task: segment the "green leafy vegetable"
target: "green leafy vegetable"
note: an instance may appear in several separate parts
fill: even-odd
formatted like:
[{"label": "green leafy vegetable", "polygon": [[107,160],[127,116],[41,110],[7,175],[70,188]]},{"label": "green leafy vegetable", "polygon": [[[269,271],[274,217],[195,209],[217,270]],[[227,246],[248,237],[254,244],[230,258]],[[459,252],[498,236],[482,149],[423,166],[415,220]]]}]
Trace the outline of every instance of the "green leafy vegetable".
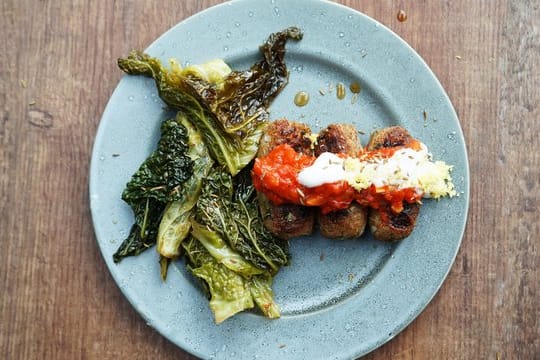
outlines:
[{"label": "green leafy vegetable", "polygon": [[215,263],[207,263],[191,271],[194,275],[205,280],[211,292],[211,298],[209,304],[210,308],[214,314],[216,323],[220,323],[236,313],[253,307],[254,303],[246,280],[242,277],[220,264]]},{"label": "green leafy vegetable", "polygon": [[176,200],[169,202],[165,209],[159,228],[157,239],[157,250],[160,255],[167,258],[174,258],[180,255],[180,244],[188,234],[191,226],[189,218],[192,210],[196,203],[202,188],[202,181],[211,169],[213,162],[209,156],[206,146],[202,140],[201,135],[187,119],[183,114],[179,113],[176,120],[187,130],[187,140],[189,147],[186,154],[193,162],[192,175],[183,185]]},{"label": "green leafy vegetable", "polygon": [[242,257],[228,246],[222,238],[215,232],[196,222],[192,222],[192,236],[200,242],[212,256],[216,261],[239,274],[247,278],[257,274],[261,274],[263,270],[259,269]]},{"label": "green leafy vegetable", "polygon": [[289,256],[288,249],[288,242],[278,238],[268,231],[264,225],[263,218],[257,200],[257,195],[250,174],[250,169],[246,168],[235,177],[233,197],[232,196],[233,212],[236,220],[239,236],[229,236],[228,238],[232,247],[256,265],[267,270],[273,274],[277,273],[280,267],[287,264]]},{"label": "green leafy vegetable", "polygon": [[260,269],[269,271],[274,275],[288,260],[288,246],[287,242],[276,238],[264,227],[262,218],[257,204],[255,191],[247,168],[234,179],[227,173],[215,168],[208,174],[203,183],[203,189],[199,198],[194,216],[195,222],[206,226],[214,232],[215,236],[226,241],[229,246]]},{"label": "green leafy vegetable", "polygon": [[258,307],[266,317],[271,318],[280,318],[280,311],[278,305],[274,301],[273,297],[273,293],[271,289],[272,281],[272,277],[267,271],[266,273],[253,277],[249,285],[250,290],[253,298]]},{"label": "green leafy vegetable", "polygon": [[242,130],[252,122],[257,125],[268,120],[269,116],[267,109],[270,103],[288,82],[288,71],[284,60],[286,43],[289,39],[301,40],[303,35],[300,29],[296,27],[291,27],[282,31],[271,34],[264,44],[260,47],[260,51],[264,57],[262,61],[255,64],[247,71],[233,71],[227,78],[224,84],[223,90],[218,93],[217,101],[208,103],[220,122],[229,134]]},{"label": "green leafy vegetable", "polygon": [[171,259],[165,257],[160,255],[159,261],[160,267],[160,274],[163,281],[167,280],[166,279],[167,274],[169,265],[170,265]]},{"label": "green leafy vegetable", "polygon": [[209,304],[210,308],[214,314],[216,323],[220,323],[239,312],[254,307],[253,298],[249,286],[248,280],[216,261],[201,244],[198,240],[191,238],[182,244],[190,261],[190,269],[193,274],[204,281],[210,294],[211,298]]},{"label": "green leafy vegetable", "polygon": [[[204,71],[182,70],[177,61],[171,64],[171,70],[164,68],[159,60],[139,52],[132,52],[127,58],[118,60],[119,67],[128,74],[148,76],[154,78],[160,96],[166,104],[183,112],[202,133],[205,142],[215,160],[226,168],[234,176],[255,157],[264,126],[269,117],[267,107],[287,82],[288,72],[284,62],[285,46],[288,39],[302,39],[302,33],[298,28],[292,27],[281,32],[272,34],[260,49],[265,58],[245,71],[234,71],[227,74],[220,63],[211,63],[203,64]],[[211,72],[213,76],[203,76],[199,74]]]},{"label": "green leafy vegetable", "polygon": [[164,208],[168,202],[180,199],[180,186],[192,175],[193,167],[193,162],[187,155],[188,146],[187,141],[187,132],[184,126],[176,120],[171,119],[163,122],[161,128],[161,137],[156,149],[143,163],[128,183],[122,195],[122,199],[132,208],[135,218],[135,222],[131,229],[130,233],[113,256],[115,263],[127,256],[136,255],[155,244],[159,226]]},{"label": "green leafy vegetable", "polygon": [[273,299],[272,278],[288,260],[288,243],[273,236],[264,228],[248,166],[257,153],[258,145],[268,118],[268,105],[288,82],[288,72],[284,60],[286,42],[290,39],[300,40],[303,33],[295,26],[280,32],[272,34],[260,48],[263,58],[246,71],[234,71],[221,59],[182,68],[176,60],[170,60],[170,68],[165,68],[159,60],[141,52],[134,51],[126,58],[117,60],[119,67],[128,74],[148,76],[154,79],[161,99],[168,105],[178,111],[176,119],[162,122],[161,137],[156,150],[144,162],[127,185],[121,197],[132,207],[136,219],[128,237],[113,256],[116,263],[126,256],[136,255],[157,243],[161,275],[164,280],[171,260],[180,256],[182,247],[187,258],[188,268],[204,284],[210,299],[210,306],[217,324],[241,311],[257,306],[267,318],[280,317],[279,308]]},{"label": "green leafy vegetable", "polygon": [[165,206],[164,204],[151,198],[147,198],[138,202],[134,202],[131,207],[135,216],[135,222],[132,226],[128,236],[119,247],[113,256],[114,262],[119,262],[124,258],[128,256],[135,256],[146,250],[154,245],[162,212]]},{"label": "green leafy vegetable", "polygon": [[280,318],[280,311],[273,299],[273,293],[271,289],[272,277],[267,271],[247,279],[216,260],[201,243],[194,237],[189,237],[182,245],[188,258],[188,267],[195,276],[202,280],[210,296],[210,307],[214,314],[216,323],[220,323],[229,317],[241,311],[252,308],[255,304],[267,318]]},{"label": "green leafy vegetable", "polygon": [[163,122],[161,126],[161,136],[156,149],[143,163],[128,183],[122,195],[123,200],[130,204],[147,198],[151,198],[163,203],[178,199],[180,196],[180,186],[192,175],[193,162],[187,154],[189,146],[188,143],[187,130],[178,119],[171,119]]}]

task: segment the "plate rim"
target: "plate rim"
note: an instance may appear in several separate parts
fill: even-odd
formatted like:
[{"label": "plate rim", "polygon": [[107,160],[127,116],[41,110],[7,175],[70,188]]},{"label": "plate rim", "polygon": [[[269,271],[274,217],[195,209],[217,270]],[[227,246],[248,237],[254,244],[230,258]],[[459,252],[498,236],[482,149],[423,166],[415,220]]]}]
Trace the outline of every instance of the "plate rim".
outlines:
[{"label": "plate rim", "polygon": [[[391,335],[382,337],[372,346],[362,352],[354,352],[359,346],[350,350],[348,354],[336,354],[340,356],[363,356],[373,351],[388,342],[410,325],[427,307],[438,293],[453,267],[464,237],[468,221],[470,205],[470,166],[467,148],[459,118],[449,96],[433,71],[422,57],[404,40],[392,30],[375,19],[357,10],[342,4],[326,0],[309,0],[313,3],[321,3],[338,8],[341,11],[352,12],[360,16],[365,20],[376,24],[392,36],[414,56],[416,60],[420,62],[423,68],[433,80],[450,111],[459,131],[455,134],[463,153],[463,174],[464,178],[461,196],[465,197],[463,220],[460,228],[455,231],[458,240],[453,253],[449,255],[450,262],[439,282],[429,298],[424,299],[423,304],[412,312],[407,320],[401,323]],[[115,283],[123,295],[140,316],[144,318],[139,304],[132,297],[130,292],[120,286],[118,276],[110,267],[97,232],[98,225],[94,211],[96,199],[93,179],[97,173],[97,166],[99,155],[99,145],[104,137],[104,120],[108,113],[112,112],[115,106],[110,100],[121,91],[120,85],[128,75],[124,75],[119,81],[110,96],[101,116],[94,140],[90,163],[90,171],[88,184],[89,188],[89,198],[93,229],[100,252]],[[145,50],[149,49],[172,33],[177,27],[195,22],[208,11],[217,11],[221,8],[235,4],[248,3],[249,0],[229,0],[206,8],[182,20],[158,36]],[[183,350],[204,359],[208,354],[200,352],[181,339],[173,339],[163,331],[161,324],[152,322],[151,326],[163,337]],[[294,0],[289,3],[301,3],[307,0]]]}]

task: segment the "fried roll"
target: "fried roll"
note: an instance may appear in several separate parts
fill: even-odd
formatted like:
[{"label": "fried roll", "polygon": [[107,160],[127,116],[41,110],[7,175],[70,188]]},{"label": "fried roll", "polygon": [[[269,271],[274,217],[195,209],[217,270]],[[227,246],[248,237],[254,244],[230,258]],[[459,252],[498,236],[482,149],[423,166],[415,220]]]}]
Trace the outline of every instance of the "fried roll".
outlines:
[{"label": "fried roll", "polygon": [[[399,213],[395,213],[389,206],[379,209],[370,209],[368,219],[369,227],[374,237],[379,240],[392,242],[400,240],[410,235],[414,228],[419,212],[420,204],[414,203],[404,203],[404,209]],[[366,150],[373,150],[401,146],[407,146],[415,140],[404,128],[397,126],[393,126],[374,132],[371,136]]]},{"label": "fried roll", "polygon": [[[320,211],[318,216],[320,231],[322,236],[336,239],[358,238],[364,231],[367,220],[367,209],[353,202],[348,209],[337,210],[323,215]],[[356,130],[352,125],[346,124],[332,124],[322,131],[318,136],[314,151],[316,157],[325,152],[340,154],[345,154],[352,157],[357,156],[362,147]]]},{"label": "fried roll", "polygon": [[[264,220],[265,227],[276,236],[283,239],[288,239],[311,234],[313,230],[315,216],[314,209],[299,205],[292,204],[272,205],[264,194],[258,193],[259,204]],[[283,119],[270,123],[267,127],[259,145],[258,157],[266,156],[275,147],[282,144],[289,144],[296,152],[312,156],[313,152],[310,138],[311,130],[307,125],[288,121]]]}]

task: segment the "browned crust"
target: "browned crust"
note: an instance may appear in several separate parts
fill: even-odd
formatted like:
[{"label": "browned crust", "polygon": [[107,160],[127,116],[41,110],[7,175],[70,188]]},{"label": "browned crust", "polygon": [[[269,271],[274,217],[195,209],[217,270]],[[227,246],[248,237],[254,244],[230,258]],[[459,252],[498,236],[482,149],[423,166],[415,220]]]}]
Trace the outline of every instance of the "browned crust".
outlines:
[{"label": "browned crust", "polygon": [[[395,214],[389,207],[377,210],[370,209],[368,223],[374,238],[380,240],[392,242],[400,240],[410,235],[414,229],[419,212],[420,204],[404,204],[404,208],[402,212]],[[371,135],[370,140],[367,146],[367,150],[376,150],[381,148],[385,148],[399,146],[406,146],[414,140],[407,130],[398,126],[393,126],[375,132]]]},{"label": "browned crust", "polygon": [[[410,235],[414,229],[419,211],[420,208],[418,204],[404,204],[404,208],[401,213],[395,214],[389,209],[379,210],[371,209],[369,213],[369,227],[374,238],[380,240],[391,242],[398,241]],[[385,220],[385,214],[387,218]]]},{"label": "browned crust", "polygon": [[[264,194],[258,193],[259,204],[264,221],[265,227],[276,236],[283,239],[288,239],[301,236],[312,234],[315,218],[314,209],[299,205],[289,204],[276,206],[271,204]],[[312,155],[312,146],[310,138],[311,130],[307,125],[282,119],[270,123],[266,128],[260,143],[257,156],[261,157],[266,155],[275,147],[282,144],[290,144],[297,152]]]},{"label": "browned crust", "polygon": [[263,194],[259,194],[259,202],[265,227],[273,234],[282,239],[288,239],[308,235],[312,233],[314,225],[315,218],[313,209],[308,207],[291,204],[287,204],[276,206],[271,204]]},{"label": "browned crust", "polygon": [[317,138],[317,143],[314,150],[315,152],[315,156],[319,156],[322,152],[341,153],[351,156],[357,156],[359,151],[361,150],[361,144],[356,129],[351,124],[332,124],[320,132]]},{"label": "browned crust", "polygon": [[[338,239],[357,238],[364,232],[367,221],[367,210],[363,207],[357,204],[353,203],[349,208],[335,211],[325,214],[319,213],[319,223],[321,235],[328,238]],[[314,151],[316,156],[324,152],[341,153],[351,156],[356,156],[361,149],[360,141],[356,129],[351,124],[332,124],[319,133]]]},{"label": "browned crust", "polygon": [[260,143],[257,155],[258,157],[265,156],[275,147],[282,144],[288,144],[296,151],[308,155],[312,155],[311,139],[309,137],[311,134],[311,129],[305,124],[289,121],[285,119],[280,119],[269,124],[266,128]]},{"label": "browned crust", "polygon": [[407,130],[399,126],[392,126],[373,132],[371,136],[367,146],[367,150],[376,150],[382,148],[386,148],[400,146],[407,146],[414,140]]},{"label": "browned crust", "polygon": [[328,238],[335,239],[343,239],[356,238],[361,236],[365,229],[367,221],[367,209],[353,202],[350,207],[346,209],[334,211],[324,215],[322,214],[319,215],[319,223],[321,235]]}]

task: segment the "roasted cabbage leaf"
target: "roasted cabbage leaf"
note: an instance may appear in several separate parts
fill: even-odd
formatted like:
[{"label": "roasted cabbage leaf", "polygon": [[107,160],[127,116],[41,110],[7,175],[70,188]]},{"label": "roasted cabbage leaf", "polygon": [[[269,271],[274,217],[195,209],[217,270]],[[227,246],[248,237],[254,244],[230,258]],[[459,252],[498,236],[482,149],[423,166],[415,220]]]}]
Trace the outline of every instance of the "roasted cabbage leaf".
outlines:
[{"label": "roasted cabbage leaf", "polygon": [[263,273],[263,270],[256,267],[253,264],[246,260],[229,246],[225,242],[216,231],[211,230],[207,227],[192,220],[192,230],[191,235],[199,241],[206,249],[216,261],[248,279],[254,275]]},{"label": "roasted cabbage leaf", "polygon": [[170,67],[164,67],[159,60],[139,51],[132,51],[127,58],[117,60],[119,67],[128,74],[148,76],[154,79],[160,97],[169,106],[178,111],[176,119],[162,122],[161,136],[156,150],[145,161],[127,184],[122,197],[132,208],[136,220],[128,237],[113,256],[116,263],[126,256],[138,254],[156,243],[160,259],[161,276],[165,278],[170,261],[184,253],[187,259],[187,267],[204,285],[210,298],[210,306],[217,324],[241,311],[257,306],[266,317],[275,318],[281,316],[271,290],[272,278],[288,260],[288,243],[273,236],[264,227],[251,180],[249,165],[258,151],[258,145],[269,117],[268,106],[288,82],[288,71],[284,61],[286,43],[289,39],[300,40],[303,33],[295,26],[270,35],[260,49],[263,58],[246,71],[234,71],[221,59],[183,68],[176,60],[170,60]]},{"label": "roasted cabbage leaf", "polygon": [[273,292],[271,288],[273,280],[272,276],[267,272],[253,277],[250,281],[249,286],[253,299],[258,307],[265,316],[272,319],[280,317],[280,311],[278,306],[275,302],[273,296]]},{"label": "roasted cabbage leaf", "polygon": [[267,272],[254,276],[248,279],[232,270],[215,259],[202,243],[194,237],[189,237],[182,244],[188,259],[188,269],[201,280],[210,299],[210,308],[214,314],[215,322],[219,324],[228,318],[241,311],[253,308],[255,303],[264,316],[272,319],[280,317],[280,311],[273,298],[273,293],[271,289],[272,276]]},{"label": "roasted cabbage leaf", "polygon": [[[134,51],[126,58],[118,59],[118,66],[127,74],[149,76],[155,80],[159,95],[166,104],[183,112],[202,133],[205,142],[215,160],[226,168],[230,174],[235,175],[255,157],[264,126],[269,117],[267,109],[270,103],[286,84],[288,80],[288,71],[284,62],[285,46],[288,39],[302,39],[302,31],[294,26],[280,32],[272,34],[260,48],[264,58],[246,71],[234,71],[227,73],[221,62],[211,62],[199,66],[205,71],[198,71],[191,67],[182,69],[176,60],[172,62],[170,70],[164,67],[159,60],[141,52]],[[204,76],[209,72],[213,76]]]},{"label": "roasted cabbage leaf", "polygon": [[264,227],[262,218],[256,200],[256,194],[249,175],[249,168],[244,169],[240,174],[235,177],[215,167],[204,180],[202,189],[194,215],[194,222],[205,226],[228,244],[231,248],[260,269],[268,271],[273,274],[277,273],[281,266],[286,265],[288,261],[288,243],[275,237]]},{"label": "roasted cabbage leaf", "polygon": [[127,184],[121,198],[133,209],[135,221],[127,237],[113,256],[114,261],[118,262],[124,257],[138,254],[155,244],[159,226],[165,206],[172,201],[179,200],[181,195],[181,185],[193,175],[193,161],[188,155],[188,136],[186,128],[176,119],[171,119],[163,122],[161,126],[161,136],[156,149],[143,163]]},{"label": "roasted cabbage leaf", "polygon": [[210,296],[209,306],[214,314],[215,322],[218,324],[237,313],[254,307],[253,299],[248,280],[215,260],[201,243],[194,238],[190,238],[182,244],[189,259],[189,268],[194,275],[204,281],[206,288]]}]

